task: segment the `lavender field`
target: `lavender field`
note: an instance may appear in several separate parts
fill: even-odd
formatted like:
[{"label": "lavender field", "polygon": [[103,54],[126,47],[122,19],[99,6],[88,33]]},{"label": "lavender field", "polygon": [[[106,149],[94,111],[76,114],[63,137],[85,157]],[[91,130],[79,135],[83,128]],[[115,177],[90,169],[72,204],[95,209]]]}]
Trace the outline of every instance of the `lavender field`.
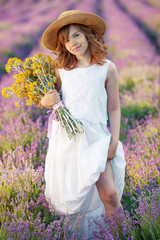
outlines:
[{"label": "lavender field", "polygon": [[[5,65],[10,57],[16,57],[24,59],[40,52],[52,56],[51,52],[43,47],[41,43],[41,37],[44,30],[62,12],[66,10],[77,9],[95,13],[103,17],[107,24],[105,39],[108,49],[108,58],[114,62],[118,69],[122,120],[120,139],[123,144],[127,164],[126,168],[125,187],[122,199],[125,215],[120,214],[115,219],[110,227],[105,216],[104,220],[106,228],[97,225],[97,231],[93,233],[93,239],[124,240],[160,240],[160,133],[160,105],[159,101],[160,93],[160,0],[155,0],[0,0],[0,90],[11,85],[13,78],[5,72]],[[50,213],[44,194],[45,183],[44,178],[44,171],[45,157],[48,145],[47,130],[47,109],[39,109],[35,107],[15,107],[14,98],[4,99],[0,93],[0,239],[19,240],[19,239],[30,240],[72,239],[76,239],[74,232],[69,232],[69,219],[59,219]]]}]

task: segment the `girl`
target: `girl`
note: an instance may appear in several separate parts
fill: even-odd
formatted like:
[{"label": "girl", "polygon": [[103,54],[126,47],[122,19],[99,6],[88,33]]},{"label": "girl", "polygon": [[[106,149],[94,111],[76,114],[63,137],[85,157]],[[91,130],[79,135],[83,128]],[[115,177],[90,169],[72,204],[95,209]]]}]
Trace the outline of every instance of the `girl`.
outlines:
[{"label": "girl", "polygon": [[[62,99],[65,105],[69,110],[73,117],[79,119],[85,127],[85,131],[81,134],[77,134],[76,141],[70,140],[60,122],[52,120],[52,130],[45,165],[45,173],[46,187],[45,192],[46,198],[56,214],[61,215],[70,214],[72,217],[78,213],[84,214],[83,228],[82,230],[86,237],[89,225],[90,226],[93,219],[97,219],[105,211],[109,218],[112,219],[112,214],[116,214],[116,209],[122,206],[120,202],[124,186],[125,166],[126,164],[122,145],[119,140],[120,124],[120,108],[118,86],[118,75],[116,65],[106,58],[106,47],[102,36],[105,33],[106,25],[102,18],[94,14],[84,12],[77,10],[63,12],[56,21],[51,24],[45,31],[42,38],[43,45],[56,53],[57,57],[56,62],[57,90],[51,90],[41,99],[41,105],[47,108],[51,108],[60,101],[60,96],[59,92],[61,89],[62,95]],[[107,106],[109,117],[111,132],[107,129]]]}]

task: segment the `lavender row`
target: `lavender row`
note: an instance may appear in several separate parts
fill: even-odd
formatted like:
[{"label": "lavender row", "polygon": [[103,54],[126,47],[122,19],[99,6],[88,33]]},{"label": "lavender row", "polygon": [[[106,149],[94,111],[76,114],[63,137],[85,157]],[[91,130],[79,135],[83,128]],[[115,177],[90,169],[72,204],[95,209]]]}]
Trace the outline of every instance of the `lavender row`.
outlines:
[{"label": "lavender row", "polygon": [[[37,155],[37,149],[39,153],[39,136],[45,134],[45,127],[38,127],[34,129],[36,138],[34,140],[34,132],[32,131],[34,141],[26,146],[22,144],[7,153],[3,153],[0,163],[0,170],[1,174],[0,178],[1,200],[0,204],[1,214],[1,224],[3,224],[0,234],[5,240],[9,237],[17,238],[21,235],[24,239],[34,239],[37,235],[37,239],[48,239],[44,237],[59,239],[62,234],[71,234],[67,224],[66,231],[61,229],[66,227],[60,223],[63,219],[58,219],[49,212],[48,205],[44,196],[44,157],[43,153]],[[153,119],[151,115],[142,126],[139,125],[136,129],[130,130],[127,139],[127,143],[124,147],[127,163],[126,183],[122,201],[125,209],[125,217],[121,214],[114,220],[121,223],[120,229],[115,231],[116,227],[113,222],[113,233],[109,227],[105,217],[105,229],[101,230],[102,226],[99,226],[99,233],[95,233],[95,236],[101,233],[103,237],[112,236],[112,239],[129,239],[132,235],[132,239],[140,239],[140,234],[146,234],[147,231],[148,236],[156,235],[159,230],[157,222],[160,216],[157,210],[159,205],[159,167],[160,167],[158,146],[159,136],[157,128],[160,122],[158,117]],[[25,129],[19,123],[19,127],[22,133],[22,138],[24,138]],[[47,147],[47,142],[44,142],[44,153]],[[39,123],[32,124],[33,129]],[[15,134],[11,132],[11,138]],[[136,229],[138,225],[141,231]],[[150,229],[148,231],[148,225],[150,225]],[[26,117],[27,122],[30,120]],[[41,145],[41,151],[43,149]],[[59,233],[59,238],[57,237]]]},{"label": "lavender row", "polygon": [[106,42],[108,46],[108,56],[112,58],[115,62],[120,70],[124,67],[126,67],[149,64],[154,66],[159,64],[160,58],[157,52],[155,47],[146,36],[142,30],[134,23],[127,13],[120,9],[114,0],[108,0],[106,5],[106,0],[103,0],[101,7],[104,18],[107,24],[108,22],[107,29]]},{"label": "lavender row", "polygon": [[[126,53],[130,49],[130,45],[134,39],[126,37],[126,45],[120,45],[124,40],[125,29],[119,24],[120,29],[117,33],[120,42],[117,46],[118,41],[113,42],[117,28],[116,24],[124,15],[116,8],[113,1],[110,1],[110,6],[109,10],[104,7],[102,12],[106,19],[109,16],[111,29],[108,32],[112,49],[119,49],[112,52],[111,56],[121,69],[120,84],[122,115],[122,126],[121,135],[124,139],[124,149],[127,162],[126,181],[125,188],[122,200],[125,212],[123,215],[120,211],[110,228],[107,217],[103,217],[104,221],[104,226],[97,226],[97,230],[94,234],[93,239],[143,239],[157,239],[160,233],[159,224],[160,219],[159,210],[159,169],[158,148],[159,134],[157,129],[159,128],[158,101],[159,92],[158,88],[159,76],[159,71],[158,66],[149,65],[156,55],[154,51],[146,51],[146,58],[142,60],[144,65],[138,66],[138,62],[141,62],[141,54],[132,59],[129,54],[125,56],[125,61],[119,58],[120,54]],[[44,194],[45,185],[44,178],[44,164],[48,141],[46,137],[47,125],[47,117],[46,110],[39,110],[35,108],[14,108],[14,99],[7,100],[0,97],[0,133],[1,137],[0,142],[0,193],[2,197],[0,203],[0,223],[1,227],[0,234],[1,239],[76,239],[74,232],[71,232],[69,225],[69,219],[59,219],[50,213]],[[87,11],[98,11],[90,5],[88,0],[76,2],[78,3],[72,7],[77,7]],[[11,84],[12,78],[5,75],[0,84],[0,89]],[[39,44],[30,53],[31,56],[38,52],[49,53]],[[150,46],[145,37],[141,38],[136,34],[136,41],[140,44],[141,40],[146,44],[146,48]],[[133,23],[129,22],[130,29],[132,28],[138,33]],[[117,22],[114,22],[112,15],[117,17]],[[145,50],[145,46],[140,45],[143,52]],[[77,219],[76,227],[77,229],[79,219]],[[119,227],[117,228],[117,222],[119,222]],[[137,52],[139,47],[135,47]]]},{"label": "lavender row", "polygon": [[160,7],[160,2],[157,0],[139,0],[142,2],[148,5],[155,7]]},{"label": "lavender row", "polygon": [[12,1],[7,1],[1,4],[0,15],[1,22],[0,23],[0,56],[1,74],[5,73],[4,66],[6,63],[8,58],[18,56],[16,57],[22,58],[26,57],[37,44],[42,35],[43,31],[49,23],[55,19],[61,12],[66,10],[73,2],[73,0],[66,1],[60,0],[48,1],[50,0],[44,1],[42,0],[39,2],[32,0],[29,1],[25,0],[21,1],[21,4],[19,4],[19,1],[14,0]]},{"label": "lavender row", "polygon": [[116,0],[118,5],[126,11],[136,24],[139,25],[145,33],[157,47],[158,48],[160,49],[160,22],[159,18],[160,12],[160,8],[158,8],[144,4],[143,2],[139,1],[129,0],[131,1],[127,2],[124,0]]}]

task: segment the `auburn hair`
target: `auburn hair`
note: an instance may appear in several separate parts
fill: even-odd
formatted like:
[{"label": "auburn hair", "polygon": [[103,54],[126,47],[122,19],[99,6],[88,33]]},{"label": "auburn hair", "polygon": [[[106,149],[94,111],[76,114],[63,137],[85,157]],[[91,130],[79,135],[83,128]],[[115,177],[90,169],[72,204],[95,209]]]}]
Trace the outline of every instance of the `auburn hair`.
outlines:
[{"label": "auburn hair", "polygon": [[[104,41],[103,37],[99,34],[88,27],[80,24],[70,24],[73,25],[81,32],[85,35],[87,40],[89,44],[89,48],[91,53],[91,63],[94,64],[104,65],[107,54],[107,48]],[[59,30],[58,35],[57,47],[56,48],[53,52],[57,56],[56,61],[56,67],[59,68],[63,68],[67,70],[70,70],[76,68],[78,63],[78,60],[75,55],[71,54],[66,48],[65,45],[65,41],[67,41],[68,40],[69,30],[70,25],[65,26]]]}]

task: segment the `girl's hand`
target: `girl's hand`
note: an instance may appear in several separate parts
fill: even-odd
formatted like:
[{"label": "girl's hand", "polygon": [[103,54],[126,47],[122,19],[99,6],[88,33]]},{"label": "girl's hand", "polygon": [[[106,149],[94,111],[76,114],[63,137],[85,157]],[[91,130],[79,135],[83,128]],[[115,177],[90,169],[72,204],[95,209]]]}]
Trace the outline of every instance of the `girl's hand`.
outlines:
[{"label": "girl's hand", "polygon": [[48,108],[52,108],[53,106],[54,105],[60,101],[60,95],[57,90],[49,90],[44,96],[41,100],[41,105],[44,107]]},{"label": "girl's hand", "polygon": [[111,141],[109,146],[107,160],[112,160],[115,156],[118,144],[118,143],[113,142]]}]

